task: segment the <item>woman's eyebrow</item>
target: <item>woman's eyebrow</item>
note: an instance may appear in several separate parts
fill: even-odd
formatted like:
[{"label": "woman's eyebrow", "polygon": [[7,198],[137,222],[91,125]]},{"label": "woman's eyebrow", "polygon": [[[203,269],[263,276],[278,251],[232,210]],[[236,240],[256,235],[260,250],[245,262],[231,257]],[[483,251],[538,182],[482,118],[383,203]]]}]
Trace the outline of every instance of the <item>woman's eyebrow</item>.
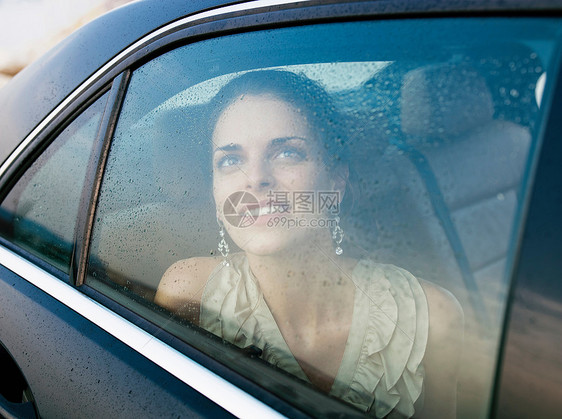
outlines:
[{"label": "woman's eyebrow", "polygon": [[230,143],[230,144],[220,147],[219,147],[214,150],[214,154],[215,153],[219,151],[224,152],[237,151],[241,149],[241,146],[238,144]]},{"label": "woman's eyebrow", "polygon": [[304,137],[295,136],[291,136],[289,137],[282,137],[273,139],[271,143],[273,145],[277,145],[285,143],[291,140],[300,140],[306,142],[310,141],[308,139]]}]

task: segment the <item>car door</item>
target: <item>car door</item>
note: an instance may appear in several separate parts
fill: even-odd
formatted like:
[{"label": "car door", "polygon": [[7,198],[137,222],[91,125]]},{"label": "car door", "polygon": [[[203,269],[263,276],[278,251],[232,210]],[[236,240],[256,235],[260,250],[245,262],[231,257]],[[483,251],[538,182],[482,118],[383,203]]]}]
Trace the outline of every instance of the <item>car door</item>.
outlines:
[{"label": "car door", "polygon": [[302,75],[321,85],[332,98],[338,117],[330,121],[332,131],[342,133],[340,155],[352,163],[354,196],[341,219],[345,235],[341,244],[345,254],[383,264],[394,264],[445,290],[462,309],[464,342],[454,390],[458,417],[485,417],[489,414],[513,267],[532,182],[549,95],[540,95],[540,78],[556,70],[555,50],[560,22],[557,18],[441,17],[377,19],[370,7],[304,5],[266,8],[227,7],[177,20],[140,40],[106,67],[105,84],[92,79],[70,109],[57,115],[18,158],[2,190],[2,317],[7,319],[0,338],[26,378],[41,416],[64,416],[97,414],[158,416],[165,415],[274,415],[276,410],[288,416],[379,413],[374,402],[361,410],[351,402],[325,393],[258,356],[260,352],[219,337],[153,301],[163,274],[176,262],[195,257],[218,257],[221,239],[212,192],[213,175],[209,161],[209,121],[215,96],[226,83],[242,74],[263,71],[284,71]]}]

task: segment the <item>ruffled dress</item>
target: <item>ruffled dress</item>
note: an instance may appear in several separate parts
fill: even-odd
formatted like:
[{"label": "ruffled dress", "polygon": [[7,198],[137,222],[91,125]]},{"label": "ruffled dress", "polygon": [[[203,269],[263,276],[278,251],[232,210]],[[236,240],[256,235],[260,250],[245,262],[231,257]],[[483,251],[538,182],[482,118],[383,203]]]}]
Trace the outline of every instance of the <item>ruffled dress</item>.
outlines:
[{"label": "ruffled dress", "polygon": [[[428,338],[428,309],[426,297],[418,280],[410,273],[393,265],[382,264],[367,260],[360,260],[353,270],[352,279],[356,288],[352,322],[342,361],[330,393],[339,398],[376,417],[413,416],[415,403],[419,398],[421,403],[424,375],[422,362]],[[210,276],[203,293],[200,315],[200,326],[216,335],[242,348],[252,345],[262,348],[262,359],[304,380],[308,379],[288,347],[266,302],[244,254],[239,253],[232,256],[229,266],[219,265]]]}]

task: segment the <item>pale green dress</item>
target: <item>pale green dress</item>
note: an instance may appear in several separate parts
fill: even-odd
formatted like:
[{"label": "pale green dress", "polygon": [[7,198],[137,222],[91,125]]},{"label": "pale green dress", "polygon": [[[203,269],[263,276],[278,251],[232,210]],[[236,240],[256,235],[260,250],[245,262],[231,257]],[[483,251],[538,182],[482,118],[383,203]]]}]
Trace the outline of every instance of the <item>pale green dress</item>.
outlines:
[{"label": "pale green dress", "polygon": [[[369,260],[360,260],[354,269],[351,277],[356,287],[352,322],[342,361],[330,394],[350,403],[360,409],[378,417],[399,415],[409,417],[414,414],[414,404],[422,394],[424,371],[422,363],[428,336],[428,310],[426,297],[417,279],[410,273],[393,265],[380,264]],[[242,348],[253,344],[263,350],[262,357],[266,361],[304,380],[308,379],[286,344],[243,253],[231,256],[229,267],[220,263],[210,276],[203,293],[200,316],[201,327]]]}]

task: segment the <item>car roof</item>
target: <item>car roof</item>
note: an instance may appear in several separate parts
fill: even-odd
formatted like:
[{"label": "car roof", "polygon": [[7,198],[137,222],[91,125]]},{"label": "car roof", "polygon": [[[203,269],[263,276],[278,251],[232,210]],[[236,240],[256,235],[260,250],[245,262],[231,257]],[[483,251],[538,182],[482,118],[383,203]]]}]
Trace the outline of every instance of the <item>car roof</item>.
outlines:
[{"label": "car roof", "polygon": [[166,0],[165,5],[159,0],[146,0],[129,3],[109,12],[81,27],[19,73],[6,85],[0,91],[0,108],[2,112],[0,119],[1,142],[0,153],[0,162],[4,161],[9,154],[42,119],[59,103],[99,68],[126,47],[146,34],[169,22],[195,12],[235,2],[222,0]]},{"label": "car roof", "polygon": [[[248,3],[251,1],[215,0],[166,0],[165,5],[159,0],[143,0],[126,4],[103,15],[75,31],[39,59],[24,69],[11,81],[0,90],[0,134],[0,165],[35,127],[59,104],[85,80],[124,49],[147,34],[168,23],[194,13],[232,4]],[[478,0],[474,1],[432,1],[382,0],[375,3],[374,12],[383,14],[433,12],[454,12],[502,10],[518,11],[560,9],[562,5],[562,0],[539,0],[532,2],[525,0],[501,1]],[[337,0],[316,0],[305,2],[296,0],[295,3],[317,4],[336,3]],[[269,0],[270,4],[274,4],[276,0]],[[289,0],[279,0],[280,4]],[[268,0],[262,0],[265,6]]]}]

